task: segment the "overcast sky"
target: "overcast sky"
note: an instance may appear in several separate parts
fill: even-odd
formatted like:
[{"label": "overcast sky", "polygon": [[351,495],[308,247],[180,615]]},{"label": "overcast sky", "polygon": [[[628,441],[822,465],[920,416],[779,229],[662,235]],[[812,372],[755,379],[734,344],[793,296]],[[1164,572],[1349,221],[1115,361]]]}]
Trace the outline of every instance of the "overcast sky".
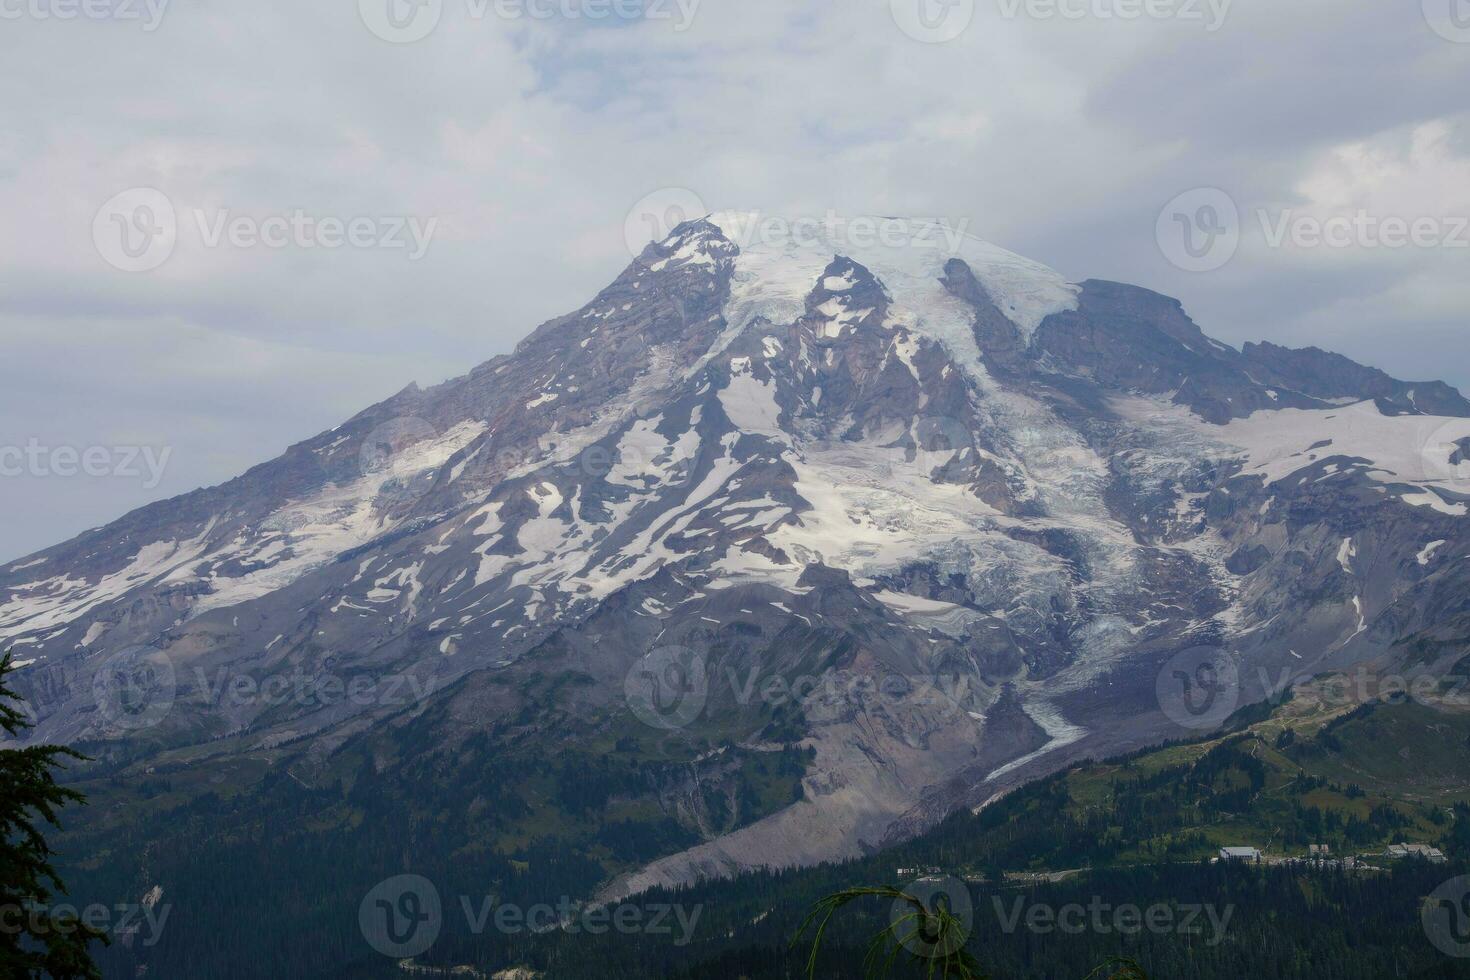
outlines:
[{"label": "overcast sky", "polygon": [[869,213],[935,216],[1080,279],[1122,279],[1177,296],[1208,333],[1235,345],[1254,338],[1337,350],[1406,378],[1437,377],[1470,388],[1470,0],[1114,0],[649,0],[641,17],[631,0],[172,0],[0,0],[0,470],[0,561],[23,556],[147,502],[227,479],[406,385],[438,382],[508,349],[542,320],[578,307],[629,262],[626,228],[646,227],[639,203],[686,200],[786,214]]}]

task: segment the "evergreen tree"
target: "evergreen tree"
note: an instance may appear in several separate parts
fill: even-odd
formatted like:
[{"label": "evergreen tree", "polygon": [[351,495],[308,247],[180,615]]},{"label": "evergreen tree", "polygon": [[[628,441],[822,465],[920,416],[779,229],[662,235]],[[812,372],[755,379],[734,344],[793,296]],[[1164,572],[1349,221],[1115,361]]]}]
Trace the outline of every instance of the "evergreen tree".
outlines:
[{"label": "evergreen tree", "polygon": [[[28,980],[47,976],[59,980],[93,980],[101,977],[88,949],[91,940],[107,941],[105,936],[71,916],[58,916],[51,910],[52,895],[66,891],[51,862],[52,852],[43,835],[42,823],[57,827],[59,810],[69,803],[85,803],[80,793],[57,785],[54,772],[66,758],[84,759],[80,754],[61,746],[37,746],[0,749],[0,976]],[[21,698],[6,686],[6,676],[14,669],[9,652],[0,659],[0,727],[6,739],[13,739],[31,725],[19,708]]]}]

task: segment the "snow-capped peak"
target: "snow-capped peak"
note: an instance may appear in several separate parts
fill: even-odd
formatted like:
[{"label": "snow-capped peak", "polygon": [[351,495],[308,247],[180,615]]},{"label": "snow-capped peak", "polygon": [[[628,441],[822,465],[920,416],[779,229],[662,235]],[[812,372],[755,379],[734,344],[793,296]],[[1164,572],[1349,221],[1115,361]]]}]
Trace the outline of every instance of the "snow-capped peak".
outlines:
[{"label": "snow-capped peak", "polygon": [[780,323],[801,315],[804,300],[834,255],[845,255],[867,268],[885,287],[894,302],[895,315],[911,320],[910,328],[942,340],[960,361],[978,365],[979,355],[970,326],[974,314],[940,284],[950,259],[965,261],[1000,310],[1028,338],[1048,315],[1077,308],[1078,288],[1054,270],[979,239],[947,220],[860,215],[779,216],[757,211],[719,211],[704,219],[738,247],[730,319],[732,327],[742,327],[758,317]]}]

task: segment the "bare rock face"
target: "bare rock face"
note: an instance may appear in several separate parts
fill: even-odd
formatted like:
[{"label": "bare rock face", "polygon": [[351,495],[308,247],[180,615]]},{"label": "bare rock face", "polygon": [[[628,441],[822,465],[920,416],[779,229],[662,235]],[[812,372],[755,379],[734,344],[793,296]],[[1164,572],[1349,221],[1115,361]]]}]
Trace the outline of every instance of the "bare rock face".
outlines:
[{"label": "bare rock face", "polygon": [[[71,741],[119,764],[168,752],[193,764],[248,754],[301,778],[390,729],[417,746],[460,747],[491,730],[525,744],[595,755],[626,731],[649,731],[699,752],[699,784],[651,776],[649,797],[694,838],[602,885],[605,898],[747,867],[793,865],[863,853],[1076,759],[1187,734],[1227,717],[1182,715],[1165,692],[1193,650],[1229,661],[1228,700],[1241,707],[1328,667],[1449,663],[1465,633],[1470,403],[1445,384],[1402,382],[1333,354],[1260,344],[1237,351],[1204,335],[1174,299],[1100,280],[1071,285],[1051,270],[974,239],[924,246],[756,240],[748,215],[717,214],[681,225],[583,307],[540,327],[515,349],[433,389],[410,388],[228,483],[154,505],[0,570],[0,638],[23,666],[16,677],[37,715],[36,739]],[[741,792],[733,757],[798,747],[809,758],[795,799],[761,809]],[[673,667],[680,698],[637,702],[637,678],[668,680]],[[280,677],[306,696],[261,696]],[[373,748],[382,768],[414,762]]]},{"label": "bare rock face", "polygon": [[1349,398],[1355,401],[1371,396],[1385,414],[1419,414],[1462,417],[1470,413],[1470,403],[1456,390],[1441,382],[1412,383],[1399,381],[1374,368],[1359,365],[1344,356],[1312,348],[1295,350],[1265,342],[1257,344],[1246,343],[1242,355],[1253,367],[1259,367],[1262,382],[1294,389],[1313,397],[1328,400]]}]

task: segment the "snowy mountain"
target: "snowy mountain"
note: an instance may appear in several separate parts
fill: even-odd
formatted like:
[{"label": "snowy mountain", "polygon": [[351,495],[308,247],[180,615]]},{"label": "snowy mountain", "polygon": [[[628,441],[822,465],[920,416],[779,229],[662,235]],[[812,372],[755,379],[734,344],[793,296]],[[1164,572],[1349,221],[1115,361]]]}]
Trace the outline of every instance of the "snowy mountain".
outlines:
[{"label": "snowy mountain", "polygon": [[[583,308],[542,325],[514,351],[430,390],[412,387],[226,484],[157,504],[0,570],[0,639],[23,665],[16,678],[37,713],[36,738],[80,743],[116,762],[197,766],[250,755],[307,780],[385,728],[424,730],[434,751],[483,735],[597,754],[610,732],[652,731],[709,766],[721,753],[811,749],[798,800],[755,806],[731,789],[725,819],[673,779],[649,796],[665,817],[693,834],[673,852],[616,866],[605,896],[754,865],[812,862],[876,847],[1081,757],[1182,736],[1316,673],[1349,667],[1442,674],[1466,652],[1470,402],[1444,383],[1405,383],[1331,353],[1249,344],[1240,351],[1206,337],[1175,301],[1137,287],[1094,280],[1072,285],[1052,270],[967,236],[911,236],[896,244],[767,233],[759,215],[724,212],[678,226]],[[1182,714],[1166,689],[1225,662],[1218,705]],[[264,697],[269,678],[290,678],[311,697]]]}]

